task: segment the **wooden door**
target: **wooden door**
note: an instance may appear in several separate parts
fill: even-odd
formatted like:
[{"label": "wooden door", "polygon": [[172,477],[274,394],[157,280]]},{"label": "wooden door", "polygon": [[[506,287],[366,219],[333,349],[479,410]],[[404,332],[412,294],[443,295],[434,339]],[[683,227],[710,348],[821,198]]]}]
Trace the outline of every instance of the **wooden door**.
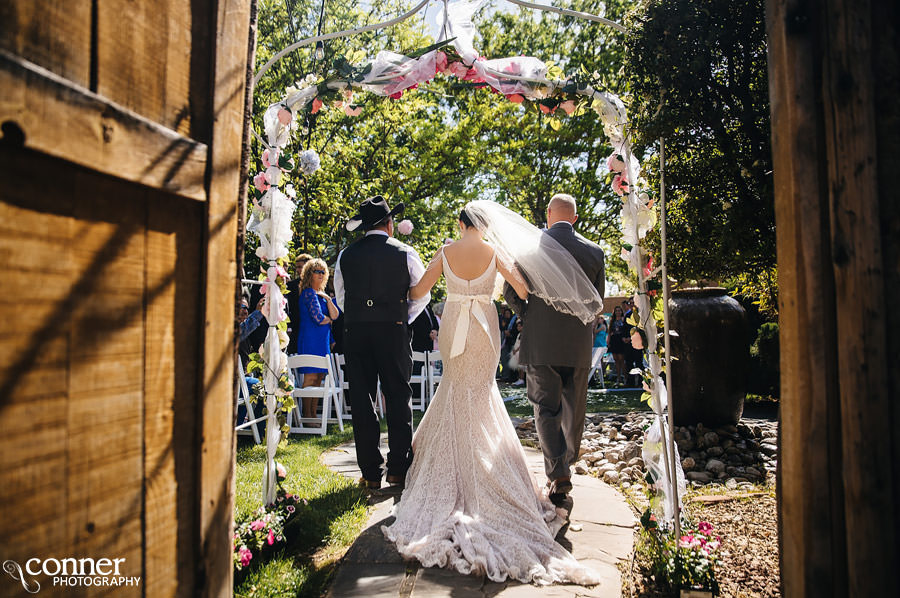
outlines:
[{"label": "wooden door", "polygon": [[[0,5],[0,269],[4,315],[0,329],[0,560],[19,563],[28,584],[41,583],[40,595],[225,596],[231,593],[231,537],[233,500],[234,322],[237,223],[250,0],[71,0],[63,2],[13,0]],[[112,591],[106,586],[64,587],[51,573],[65,559],[120,559],[118,576],[132,579]],[[4,573],[0,579],[0,595],[28,595],[20,580]]]},{"label": "wooden door", "polygon": [[900,402],[900,313],[895,307],[900,289],[900,106],[900,6],[892,0],[829,0],[815,4],[801,0],[768,0],[767,19],[778,257],[781,360],[781,415],[778,481],[782,587],[785,598],[900,596],[896,567],[900,556]]}]

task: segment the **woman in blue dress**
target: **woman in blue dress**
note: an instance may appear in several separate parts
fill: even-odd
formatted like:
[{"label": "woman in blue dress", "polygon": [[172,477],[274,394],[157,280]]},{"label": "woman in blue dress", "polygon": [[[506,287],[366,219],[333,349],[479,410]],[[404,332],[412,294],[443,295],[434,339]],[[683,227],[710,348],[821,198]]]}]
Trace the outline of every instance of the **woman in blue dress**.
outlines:
[{"label": "woman in blue dress", "polygon": [[[298,354],[326,356],[330,353],[332,321],[338,318],[340,312],[333,299],[324,292],[329,274],[328,267],[322,259],[314,258],[305,263],[301,274],[299,304],[299,328],[298,341],[296,349]],[[322,384],[326,371],[322,368],[304,367],[299,370],[303,375],[302,387],[318,386]],[[303,397],[303,409],[302,414],[304,418],[315,418],[318,405],[318,397]]]}]

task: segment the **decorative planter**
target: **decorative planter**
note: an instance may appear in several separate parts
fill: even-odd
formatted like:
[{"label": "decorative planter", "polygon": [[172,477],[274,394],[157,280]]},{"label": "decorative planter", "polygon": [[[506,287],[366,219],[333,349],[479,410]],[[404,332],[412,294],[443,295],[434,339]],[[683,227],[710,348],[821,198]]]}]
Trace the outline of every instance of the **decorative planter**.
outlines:
[{"label": "decorative planter", "polygon": [[682,426],[700,423],[710,426],[737,424],[741,417],[746,389],[746,375],[749,364],[749,348],[745,310],[719,286],[699,289],[684,289],[673,292],[669,302],[670,328],[679,334],[670,341],[673,359],[669,385],[672,390],[673,409],[676,425]]}]

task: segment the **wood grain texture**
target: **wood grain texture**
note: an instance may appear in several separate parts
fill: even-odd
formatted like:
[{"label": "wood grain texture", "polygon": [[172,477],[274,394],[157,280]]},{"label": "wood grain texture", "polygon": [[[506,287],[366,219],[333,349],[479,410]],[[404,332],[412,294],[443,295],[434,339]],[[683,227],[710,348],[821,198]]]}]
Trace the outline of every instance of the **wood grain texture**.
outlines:
[{"label": "wood grain texture", "polygon": [[5,91],[0,97],[0,122],[12,121],[24,132],[26,146],[117,177],[202,201],[206,196],[204,187],[207,147],[116,105],[84,88],[79,87],[47,71],[0,50],[0,87]]},{"label": "wood grain texture", "polygon": [[207,597],[227,597],[232,593],[231,534],[233,522],[234,484],[234,448],[235,436],[233,428],[235,402],[233,377],[236,352],[233,318],[238,283],[236,262],[237,210],[240,185],[240,159],[244,126],[244,91],[250,16],[250,0],[219,0],[216,12],[215,62],[212,104],[214,115],[209,159],[211,172],[207,210],[205,302],[205,323],[203,357],[202,441],[200,454],[201,484],[200,528],[204,579],[198,594]]},{"label": "wood grain texture", "polygon": [[[824,10],[815,10],[800,0],[769,0],[767,9],[778,253],[782,381],[779,471],[780,537],[783,595],[791,597],[898,595],[896,564],[900,532],[894,508],[897,499],[898,411],[889,372],[891,340],[899,334],[897,318],[890,320],[885,282],[898,277],[886,272],[885,247],[897,253],[900,237],[883,234],[885,207],[890,214],[896,187],[880,183],[885,163],[898,164],[898,156],[879,156],[878,147],[900,147],[900,128],[894,95],[890,121],[874,107],[880,84],[896,81],[897,68],[885,70],[883,61],[897,66],[898,42],[882,19],[887,3],[830,0]],[[882,48],[872,50],[872,25],[882,29]],[[886,75],[878,82],[875,73]]]},{"label": "wood grain texture", "polygon": [[[142,577],[143,447],[143,304],[146,206],[141,189],[28,151],[0,149],[0,202],[4,230],[0,237],[0,252],[14,259],[1,265],[6,280],[23,279],[22,287],[40,289],[29,301],[37,307],[33,312],[22,308],[22,294],[4,293],[9,313],[29,314],[22,318],[4,318],[0,334],[4,357],[0,377],[0,450],[5,481],[0,486],[0,511],[11,515],[0,519],[0,544],[13,549],[9,558],[124,557],[122,573]],[[43,594],[63,596],[72,590],[42,581]],[[43,182],[39,193],[16,182],[17,177]],[[141,596],[140,588],[118,589],[122,596]],[[110,589],[91,588],[82,595],[104,596]],[[121,201],[129,192],[138,194],[132,201]],[[50,168],[55,176],[44,176]]]},{"label": "wood grain texture", "polygon": [[195,585],[197,538],[197,505],[198,479],[195,447],[199,442],[196,423],[199,340],[195,331],[199,328],[199,262],[201,237],[197,233],[203,225],[202,204],[175,199],[152,191],[151,208],[148,213],[145,308],[145,366],[143,377],[147,399],[145,403],[145,457],[144,474],[146,498],[145,529],[145,588],[147,596],[192,596]]},{"label": "wood grain texture", "polygon": [[58,0],[54,1],[4,0],[0,5],[0,48],[34,63],[60,76],[86,88],[90,86],[91,64],[91,0]]},{"label": "wood grain texture", "polygon": [[846,502],[848,591],[851,596],[898,595],[900,590],[894,568],[900,556],[896,551],[896,542],[876,543],[867,540],[882,535],[885,528],[895,530],[896,500],[890,478],[892,423],[890,416],[892,405],[887,374],[887,329],[879,203],[878,166],[873,66],[876,58],[872,53],[872,18],[880,18],[868,0],[831,0],[825,4],[822,35],[823,65],[823,96],[829,203],[838,335],[841,340],[838,360],[843,448],[843,480]]},{"label": "wood grain texture", "polygon": [[[205,3],[188,3],[176,0],[155,0],[151,2],[136,2],[128,0],[104,0],[98,4],[97,19],[97,92],[130,110],[181,134],[188,135],[191,127],[192,25],[195,18],[208,20],[208,8]],[[205,55],[209,45],[199,45],[196,49]]]},{"label": "wood grain texture", "polygon": [[815,98],[820,82],[815,60],[816,33],[814,15],[804,13],[802,2],[793,1],[769,1],[768,23],[773,152],[779,283],[779,317],[782,371],[778,475],[782,583],[784,596],[844,596],[846,584],[841,569],[832,565],[843,560],[844,533],[842,524],[843,500],[841,485],[828,472],[840,468],[839,402],[837,388],[837,334],[834,313],[834,282],[830,264],[830,241],[819,160],[823,147],[821,116]]}]

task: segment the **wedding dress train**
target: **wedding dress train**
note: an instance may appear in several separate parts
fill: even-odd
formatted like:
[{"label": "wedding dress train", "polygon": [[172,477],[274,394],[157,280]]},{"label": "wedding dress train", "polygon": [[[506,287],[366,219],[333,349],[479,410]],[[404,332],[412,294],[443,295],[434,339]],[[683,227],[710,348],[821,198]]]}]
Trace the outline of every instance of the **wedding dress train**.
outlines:
[{"label": "wedding dress train", "polygon": [[443,266],[448,292],[438,341],[444,362],[443,378],[413,438],[414,459],[406,477],[406,488],[394,511],[396,522],[381,529],[404,557],[417,559],[422,565],[452,568],[464,574],[482,574],[497,582],[508,577],[537,584],[568,583],[592,585],[600,582],[596,573],[577,562],[553,537],[565,522],[549,500],[540,491],[528,469],[525,456],[505,408],[494,378],[499,358],[500,339],[497,314],[491,300],[497,271],[495,257],[482,275],[470,281],[455,276],[443,256]]}]

